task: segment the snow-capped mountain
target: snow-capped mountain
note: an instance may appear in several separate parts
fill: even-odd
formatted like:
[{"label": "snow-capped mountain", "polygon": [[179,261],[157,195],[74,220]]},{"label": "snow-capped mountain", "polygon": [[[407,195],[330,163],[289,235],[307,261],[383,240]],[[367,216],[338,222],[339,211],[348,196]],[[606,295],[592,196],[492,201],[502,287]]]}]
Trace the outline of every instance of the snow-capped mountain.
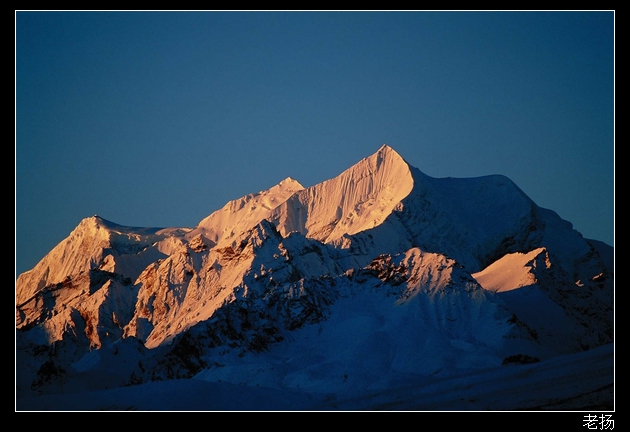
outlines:
[{"label": "snow-capped mountain", "polygon": [[233,200],[191,228],[137,228],[120,226],[96,216],[87,218],[31,270],[19,276],[16,285],[16,393],[18,398],[44,393],[63,393],[181,378],[304,391],[314,394],[352,395],[389,388],[412,377],[447,377],[512,363],[537,362],[613,343],[614,278],[613,247],[584,237],[552,211],[539,207],[506,177],[496,175],[477,178],[431,178],[412,166],[385,144],[379,150],[332,179],[306,188],[290,177],[267,190]]}]

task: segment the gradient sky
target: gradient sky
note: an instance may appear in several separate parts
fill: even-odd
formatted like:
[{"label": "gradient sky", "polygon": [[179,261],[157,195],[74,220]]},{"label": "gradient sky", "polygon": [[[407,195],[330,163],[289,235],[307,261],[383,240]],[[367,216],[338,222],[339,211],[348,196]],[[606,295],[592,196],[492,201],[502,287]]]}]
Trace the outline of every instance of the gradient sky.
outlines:
[{"label": "gradient sky", "polygon": [[15,13],[16,85],[15,204],[16,224],[16,275],[31,268],[85,218],[96,214],[117,224],[147,227],[192,226],[230,200],[268,188],[290,175],[306,187],[333,177],[387,143],[416,168],[433,177],[474,177],[492,174],[505,174],[540,206],[554,210],[586,237],[614,244],[614,12],[22,12]]}]

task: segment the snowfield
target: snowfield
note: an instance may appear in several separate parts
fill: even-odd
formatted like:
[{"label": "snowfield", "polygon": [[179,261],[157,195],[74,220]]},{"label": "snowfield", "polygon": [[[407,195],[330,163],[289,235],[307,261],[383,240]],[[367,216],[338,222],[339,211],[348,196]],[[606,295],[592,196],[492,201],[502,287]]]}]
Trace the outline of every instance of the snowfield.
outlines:
[{"label": "snowfield", "polygon": [[588,413],[614,410],[614,377],[611,372],[613,366],[614,346],[608,345],[582,353],[562,356],[543,362],[527,365],[513,365],[486,369],[445,378],[408,377],[403,381],[393,384],[387,389],[348,396],[335,393],[311,393],[290,389],[277,389],[259,386],[247,386],[225,382],[207,381],[202,377],[157,382],[85,393],[73,393],[17,399],[16,409],[20,411],[97,411],[120,410],[149,411],[454,411],[583,411]]}]

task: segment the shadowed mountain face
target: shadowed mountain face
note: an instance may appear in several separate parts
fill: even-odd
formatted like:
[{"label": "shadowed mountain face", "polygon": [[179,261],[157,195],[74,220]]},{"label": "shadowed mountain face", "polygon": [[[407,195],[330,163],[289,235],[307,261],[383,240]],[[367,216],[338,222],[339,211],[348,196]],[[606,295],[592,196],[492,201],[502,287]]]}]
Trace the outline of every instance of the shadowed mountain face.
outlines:
[{"label": "shadowed mountain face", "polygon": [[16,285],[16,396],[89,390],[177,378],[191,378],[321,393],[357,394],[369,390],[383,390],[410,377],[447,377],[504,364],[544,360],[613,343],[613,247],[586,239],[552,211],[539,207],[505,176],[433,179],[411,166],[387,145],[334,178],[306,188],[290,177],[269,189],[232,201],[191,228],[140,228],[120,226],[96,216],[87,218],[31,270],[19,276]]}]

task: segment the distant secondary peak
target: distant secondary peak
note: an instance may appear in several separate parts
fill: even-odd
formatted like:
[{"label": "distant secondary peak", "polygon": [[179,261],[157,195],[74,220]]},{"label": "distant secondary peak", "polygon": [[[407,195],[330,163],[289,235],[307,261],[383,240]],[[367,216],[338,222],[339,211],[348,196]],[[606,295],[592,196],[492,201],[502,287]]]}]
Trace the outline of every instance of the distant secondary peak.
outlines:
[{"label": "distant secondary peak", "polygon": [[100,227],[109,228],[119,227],[119,225],[108,220],[104,219],[96,214],[94,216],[88,217],[84,219],[84,223],[88,224],[90,226],[98,228]]},{"label": "distant secondary peak", "polygon": [[88,217],[84,218],[79,225],[79,226],[90,227],[97,227],[105,222],[106,221],[96,214],[95,215]]},{"label": "distant secondary peak", "polygon": [[303,186],[296,180],[291,177],[287,177],[278,184],[283,186],[290,185],[296,186],[300,188],[303,188]]},{"label": "distant secondary peak", "polygon": [[[291,196],[305,188],[292,177],[288,177],[269,189],[254,193],[229,202],[223,207],[202,220],[197,227],[209,240],[217,244],[224,241],[229,242],[236,236],[251,229],[263,220],[269,218],[272,211],[287,200]],[[194,229],[191,235],[197,234]]]}]

